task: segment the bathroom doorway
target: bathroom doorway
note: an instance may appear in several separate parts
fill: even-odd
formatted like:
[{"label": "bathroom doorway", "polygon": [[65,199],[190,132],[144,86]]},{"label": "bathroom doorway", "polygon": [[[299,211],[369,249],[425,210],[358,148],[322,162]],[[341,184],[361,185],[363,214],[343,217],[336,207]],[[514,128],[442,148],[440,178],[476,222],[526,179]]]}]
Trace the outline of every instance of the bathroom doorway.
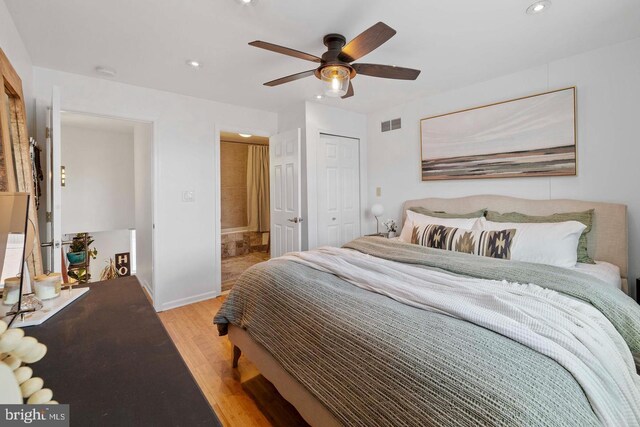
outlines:
[{"label": "bathroom doorway", "polygon": [[221,277],[222,281],[221,292],[230,291],[239,276],[251,266],[269,259],[270,245],[270,193],[269,170],[269,138],[241,133],[224,132],[220,133],[220,185],[221,215]]}]

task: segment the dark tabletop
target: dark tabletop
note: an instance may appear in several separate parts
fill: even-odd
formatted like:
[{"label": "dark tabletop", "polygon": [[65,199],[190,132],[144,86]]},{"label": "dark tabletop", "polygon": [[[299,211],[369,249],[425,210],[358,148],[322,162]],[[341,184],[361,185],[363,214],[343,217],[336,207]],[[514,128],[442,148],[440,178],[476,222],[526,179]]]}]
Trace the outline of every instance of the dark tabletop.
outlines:
[{"label": "dark tabletop", "polygon": [[53,390],[55,400],[70,404],[71,426],[220,426],[219,422],[134,276],[90,284],[90,291],[41,325],[25,328],[26,334],[34,337],[48,346],[48,352],[44,359],[32,365],[34,376],[43,377],[46,387]]}]

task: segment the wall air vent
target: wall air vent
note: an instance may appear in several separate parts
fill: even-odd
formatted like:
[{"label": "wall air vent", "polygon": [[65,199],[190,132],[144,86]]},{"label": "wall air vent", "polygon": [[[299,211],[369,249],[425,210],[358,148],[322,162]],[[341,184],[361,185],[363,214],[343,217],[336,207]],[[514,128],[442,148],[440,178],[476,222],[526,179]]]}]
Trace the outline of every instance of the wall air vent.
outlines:
[{"label": "wall air vent", "polygon": [[381,132],[387,132],[393,130],[400,129],[401,127],[401,120],[402,119],[399,118],[390,120],[382,122],[381,123]]}]

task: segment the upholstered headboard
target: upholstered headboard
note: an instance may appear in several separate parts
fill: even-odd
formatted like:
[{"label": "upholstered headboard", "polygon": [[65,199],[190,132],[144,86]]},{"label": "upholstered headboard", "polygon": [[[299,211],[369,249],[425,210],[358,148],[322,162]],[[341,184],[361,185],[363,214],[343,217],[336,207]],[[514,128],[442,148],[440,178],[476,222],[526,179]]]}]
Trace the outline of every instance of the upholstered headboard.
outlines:
[{"label": "upholstered headboard", "polygon": [[627,280],[628,262],[627,205],[617,204],[560,199],[556,200],[534,200],[492,195],[480,195],[457,198],[429,198],[406,201],[403,206],[403,224],[406,216],[406,210],[412,207],[423,207],[428,209],[456,213],[466,213],[485,208],[502,213],[511,212],[519,212],[532,215],[547,215],[555,213],[584,211],[590,209],[594,209],[592,229],[588,236],[588,253],[594,259],[608,262],[618,266],[621,273],[623,291],[628,293],[628,284]]}]

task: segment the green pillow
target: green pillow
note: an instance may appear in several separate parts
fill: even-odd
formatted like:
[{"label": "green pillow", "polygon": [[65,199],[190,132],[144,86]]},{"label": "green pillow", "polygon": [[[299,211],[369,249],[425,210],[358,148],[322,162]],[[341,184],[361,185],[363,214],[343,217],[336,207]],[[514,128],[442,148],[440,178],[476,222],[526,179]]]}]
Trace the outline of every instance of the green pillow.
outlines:
[{"label": "green pillow", "polygon": [[487,210],[486,208],[473,212],[464,214],[460,214],[450,213],[439,211],[432,211],[428,209],[421,207],[412,207],[408,209],[419,214],[440,218],[467,218],[465,219],[483,217]]},{"label": "green pillow", "polygon": [[486,215],[487,220],[495,222],[530,223],[552,223],[570,221],[578,221],[586,226],[579,239],[577,251],[577,261],[581,263],[596,264],[588,254],[587,247],[587,234],[591,231],[594,209],[582,212],[558,213],[546,216],[533,216],[515,212],[501,214],[493,211],[488,211]]}]

